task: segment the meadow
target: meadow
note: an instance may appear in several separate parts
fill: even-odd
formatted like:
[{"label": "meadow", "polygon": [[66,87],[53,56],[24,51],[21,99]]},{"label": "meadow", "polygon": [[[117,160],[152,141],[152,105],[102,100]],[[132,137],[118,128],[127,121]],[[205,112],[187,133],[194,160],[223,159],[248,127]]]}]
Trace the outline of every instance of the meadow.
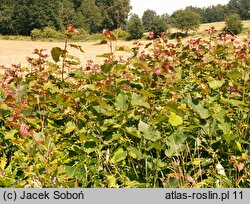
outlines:
[{"label": "meadow", "polygon": [[[164,36],[153,40],[125,42],[117,42],[113,34],[106,29],[103,34],[108,44],[96,46],[96,42],[72,43],[71,38],[78,33],[74,28],[68,27],[64,42],[27,42],[21,42],[1,41],[6,47],[1,52],[8,56],[8,49],[11,49],[13,59],[2,58],[0,64],[14,64],[0,66],[0,187],[64,187],[127,188],[203,188],[207,187],[224,188],[250,188],[250,131],[249,127],[250,91],[250,37],[246,32],[240,37],[219,33],[214,27],[206,29],[202,34],[194,35],[182,40],[170,40]],[[25,56],[29,64],[19,62]]]},{"label": "meadow", "polygon": [[[42,41],[37,40],[35,41],[31,40],[31,37],[17,36],[0,36],[0,44],[1,42],[0,51],[0,65],[9,65],[19,63],[23,65],[28,65],[25,57],[32,56],[33,50],[38,48],[41,49],[46,49],[48,54],[53,47],[59,47],[63,46],[63,37],[61,42],[55,41],[49,42],[45,39]],[[103,60],[95,57],[103,53],[109,52],[109,47],[104,44],[97,44],[103,39],[104,39],[102,35],[96,35],[96,37],[92,36],[87,38],[87,42],[85,38],[78,40],[77,44],[81,46],[86,52],[84,53],[80,53],[74,49],[69,49],[70,53],[80,59],[82,64],[86,64],[88,60],[93,60],[98,63],[99,63]],[[218,31],[222,30],[225,25],[225,22],[217,22],[215,23],[202,24],[197,31],[191,33],[189,37],[183,40],[186,41],[191,38],[197,38],[201,37],[206,38],[205,30],[209,29],[211,27],[215,27]],[[133,47],[133,43],[136,41],[129,41],[119,40],[115,42],[117,48],[125,46],[129,48]],[[250,21],[243,21],[243,23],[245,30],[238,38],[244,38],[250,30]],[[129,56],[128,52],[120,51],[118,50],[116,54],[122,56]],[[145,45],[150,41],[143,39],[139,42]],[[171,29],[169,32],[173,33],[179,31],[175,29]],[[171,42],[175,42],[177,40],[170,40]],[[148,36],[147,32],[145,35]]]}]

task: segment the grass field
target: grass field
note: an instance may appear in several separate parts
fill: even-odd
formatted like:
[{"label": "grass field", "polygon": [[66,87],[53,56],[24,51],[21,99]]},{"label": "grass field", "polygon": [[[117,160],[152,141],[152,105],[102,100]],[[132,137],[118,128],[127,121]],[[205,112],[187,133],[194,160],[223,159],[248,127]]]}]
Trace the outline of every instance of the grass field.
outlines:
[{"label": "grass field", "polygon": [[[7,65],[20,63],[23,65],[27,65],[26,56],[32,56],[32,52],[36,49],[46,49],[48,55],[53,47],[59,47],[63,48],[64,45],[63,42],[45,42],[33,41],[29,40],[29,37],[17,36],[13,36],[7,40],[2,35],[2,39],[0,36],[0,65]],[[81,53],[74,49],[70,49],[70,54],[79,57],[83,65],[89,60],[95,60],[95,62],[100,62],[104,59],[100,58],[96,58],[96,56],[104,53],[109,52],[109,47],[106,45],[98,45],[97,42],[99,41],[93,41],[89,42],[77,42],[76,44],[80,45],[84,49],[85,53]],[[200,36],[204,37],[204,31],[209,28],[213,26],[218,30],[221,30],[224,26],[224,22],[215,22],[217,23],[202,24],[197,32],[191,33],[191,36],[187,39]],[[250,21],[243,21],[244,27],[244,32],[238,37],[242,38],[246,35],[249,30],[250,32]],[[134,42],[135,41],[118,41],[115,46],[125,46],[132,47]],[[122,56],[127,57],[129,54],[126,52],[122,52],[120,51],[116,53],[118,56]],[[171,30],[172,33],[178,30],[172,29]],[[145,42],[145,40],[141,43]]]},{"label": "grass field", "polygon": [[[26,41],[22,41],[4,40],[0,40],[0,65],[4,65],[17,64],[21,63],[23,65],[27,65],[26,57],[33,57],[32,52],[33,54],[34,49],[44,49],[48,50],[44,53],[50,54],[51,49],[54,47],[59,47],[64,48],[64,42],[48,42]],[[69,49],[70,54],[79,58],[83,65],[87,63],[88,60],[95,60],[95,62],[99,62],[103,61],[103,58],[96,58],[96,56],[105,53],[109,52],[109,48],[107,44],[100,45],[95,42],[85,42],[81,43],[80,42],[76,43],[73,43],[81,46],[86,53],[82,53],[76,49],[70,48]],[[116,44],[116,46],[127,46],[131,47],[133,43],[132,41],[129,42],[119,41]],[[117,51],[117,56],[128,56],[128,52]],[[51,58],[48,59],[52,60]]]}]

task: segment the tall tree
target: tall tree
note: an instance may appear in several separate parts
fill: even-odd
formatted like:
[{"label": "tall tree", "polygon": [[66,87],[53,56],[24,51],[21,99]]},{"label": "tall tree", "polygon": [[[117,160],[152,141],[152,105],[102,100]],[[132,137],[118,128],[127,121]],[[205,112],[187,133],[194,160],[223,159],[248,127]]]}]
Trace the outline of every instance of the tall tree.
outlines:
[{"label": "tall tree", "polygon": [[57,29],[61,29],[63,26],[62,21],[60,18],[59,9],[58,9],[60,6],[61,0],[33,0],[29,7],[29,18],[31,29],[36,28],[43,28],[47,26],[55,27]]},{"label": "tall tree", "polygon": [[14,14],[14,5],[13,1],[11,5],[10,1],[9,4],[7,4],[2,0],[1,0],[0,5],[0,33],[3,34],[13,34],[14,27],[13,29],[12,17]]},{"label": "tall tree", "polygon": [[202,19],[204,23],[217,22],[219,22],[224,21],[225,17],[229,14],[227,6],[219,4],[217,5],[210,6],[204,9],[204,13],[203,14]]},{"label": "tall tree", "polygon": [[228,6],[228,8],[230,12],[231,13],[235,13],[239,14],[242,20],[246,20],[250,19],[250,1],[248,0],[230,0],[227,6]]},{"label": "tall tree", "polygon": [[74,8],[74,4],[72,0],[61,0],[59,8],[58,7],[59,11],[60,19],[61,19],[64,26],[69,24],[73,24],[75,26],[77,20],[77,16]]},{"label": "tall tree", "polygon": [[155,20],[157,16],[157,13],[153,10],[147,9],[149,10],[144,11],[142,18],[142,22],[144,27],[146,31],[151,31],[153,29],[154,25],[153,25]]},{"label": "tall tree", "polygon": [[198,28],[200,24],[200,20],[201,18],[199,14],[189,9],[184,9],[186,10],[179,10],[175,11],[172,15],[174,28],[175,27],[185,32],[187,35],[189,30],[194,30],[198,29]]},{"label": "tall tree", "polygon": [[132,39],[138,39],[142,37],[143,36],[144,28],[142,22],[140,18],[137,14],[133,14],[130,18],[127,24],[127,31],[129,32],[131,40]]},{"label": "tall tree", "polygon": [[82,0],[81,6],[80,6],[79,10],[81,13],[83,17],[83,22],[85,26],[91,33],[94,33],[100,31],[101,27],[102,20],[101,9],[95,4],[95,0]]},{"label": "tall tree", "polygon": [[98,6],[101,10],[103,19],[102,26],[107,28],[114,29],[121,27],[124,27],[128,18],[129,13],[131,9],[130,0],[96,0],[97,7]]}]

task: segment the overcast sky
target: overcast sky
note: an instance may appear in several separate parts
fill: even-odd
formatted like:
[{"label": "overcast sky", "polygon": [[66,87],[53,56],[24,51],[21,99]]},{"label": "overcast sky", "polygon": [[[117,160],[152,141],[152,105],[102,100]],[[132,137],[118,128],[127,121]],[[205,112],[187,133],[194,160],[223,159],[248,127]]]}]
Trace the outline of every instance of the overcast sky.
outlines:
[{"label": "overcast sky", "polygon": [[175,10],[179,9],[183,9],[186,7],[191,5],[197,7],[207,7],[212,5],[223,4],[223,5],[228,3],[230,1],[228,0],[131,0],[132,9],[131,13],[133,13],[137,14],[141,17],[142,16],[144,11],[148,9],[154,10],[160,15],[164,13],[167,13],[171,15]]}]

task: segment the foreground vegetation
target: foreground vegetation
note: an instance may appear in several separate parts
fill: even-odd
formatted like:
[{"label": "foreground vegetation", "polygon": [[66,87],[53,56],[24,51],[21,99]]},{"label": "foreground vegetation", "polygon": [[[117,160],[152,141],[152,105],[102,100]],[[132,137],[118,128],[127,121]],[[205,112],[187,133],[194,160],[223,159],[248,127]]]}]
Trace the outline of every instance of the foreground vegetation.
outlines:
[{"label": "foreground vegetation", "polygon": [[106,29],[104,33],[111,50],[101,56],[105,58],[103,64],[94,64],[91,60],[86,67],[79,66],[79,60],[66,52],[69,45],[82,52],[84,48],[69,43],[70,37],[78,31],[69,26],[64,48],[54,47],[51,52],[54,62],[47,62],[48,54],[41,50],[35,50],[36,58],[27,58],[31,65],[31,69],[14,65],[10,68],[1,66],[0,85],[0,187],[7,187],[205,187],[250,187],[250,135],[249,124],[250,92],[249,74],[250,64],[250,38],[240,41],[235,37],[228,35],[219,35],[214,28],[207,30],[208,37],[188,40],[188,42],[171,43],[164,37],[155,40],[144,47],[140,43],[136,43],[133,49],[133,56],[127,60],[116,58],[112,47],[115,36]]}]

